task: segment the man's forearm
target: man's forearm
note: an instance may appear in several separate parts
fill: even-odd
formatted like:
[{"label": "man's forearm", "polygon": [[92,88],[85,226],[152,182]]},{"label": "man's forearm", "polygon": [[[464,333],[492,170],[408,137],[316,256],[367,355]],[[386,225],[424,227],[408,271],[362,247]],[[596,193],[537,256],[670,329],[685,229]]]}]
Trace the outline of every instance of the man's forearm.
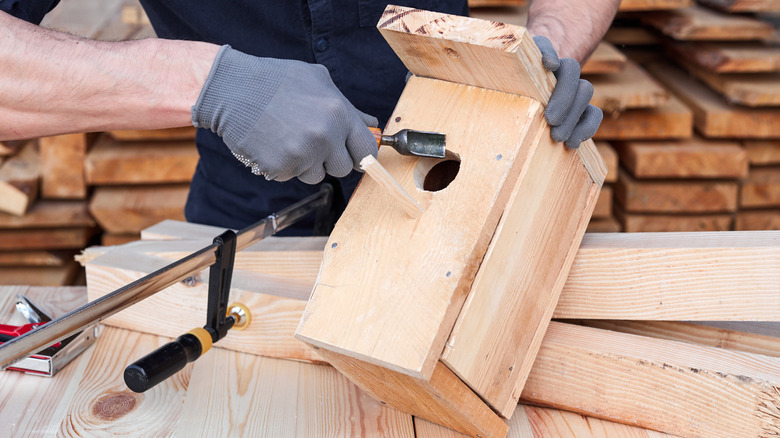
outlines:
[{"label": "man's forearm", "polygon": [[83,132],[116,129],[153,129],[191,125],[190,108],[196,101],[220,47],[208,43],[164,40],[146,40],[116,43],[92,41],[37,27],[0,12],[0,121],[0,140],[28,138],[72,132]]},{"label": "man's forearm", "polygon": [[583,1],[561,0],[532,0],[529,8],[528,27],[530,33],[535,36],[539,35],[547,37],[552,43],[558,54],[561,58],[570,57],[582,63],[588,58],[606,32],[613,19],[621,0],[599,0]]}]

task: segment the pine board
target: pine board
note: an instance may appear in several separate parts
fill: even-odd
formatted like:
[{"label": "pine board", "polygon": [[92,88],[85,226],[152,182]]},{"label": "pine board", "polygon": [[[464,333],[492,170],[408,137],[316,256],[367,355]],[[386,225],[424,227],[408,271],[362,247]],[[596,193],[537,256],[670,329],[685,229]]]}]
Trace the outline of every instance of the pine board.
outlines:
[{"label": "pine board", "polygon": [[621,225],[622,230],[626,232],[636,233],[641,232],[676,232],[699,231],[728,231],[732,229],[734,218],[732,214],[651,214],[629,213],[620,208],[615,208],[615,215]]},{"label": "pine board", "polygon": [[735,230],[745,231],[750,230],[780,230],[780,209],[772,209],[770,210],[742,210],[738,212],[735,225]]},{"label": "pine board", "polygon": [[667,45],[676,59],[694,63],[702,68],[715,73],[744,73],[775,72],[780,71],[780,48],[758,42],[676,42]]},{"label": "pine board", "polygon": [[757,19],[744,16],[725,14],[701,6],[694,6],[689,8],[649,13],[641,17],[643,23],[653,27],[665,35],[678,40],[692,41],[725,40],[754,40],[768,38],[773,34],[773,27],[768,23]]},{"label": "pine board", "polygon": [[39,228],[58,228],[81,227],[91,227],[95,226],[95,222],[89,214],[86,201],[65,201],[59,200],[53,201],[43,200],[35,203],[29,211],[23,216],[16,216],[0,213],[0,229],[15,229],[19,230]]},{"label": "pine board", "polygon": [[120,143],[104,135],[95,144],[86,157],[84,167],[87,183],[94,185],[151,184],[182,183],[191,181],[198,161],[198,153],[194,142],[188,141],[145,141]]},{"label": "pine board", "polygon": [[154,185],[150,186],[138,186],[98,187],[94,192],[89,207],[89,211],[101,227],[109,233],[138,233],[144,228],[166,219],[184,220],[184,209],[189,189],[188,185]]},{"label": "pine board", "polygon": [[587,233],[617,233],[622,231],[622,227],[620,223],[613,217],[607,218],[592,218],[587,227],[586,230]]},{"label": "pine board", "polygon": [[780,141],[744,141],[743,144],[746,150],[751,165],[771,165],[780,164]]},{"label": "pine board", "polygon": [[621,0],[618,11],[621,12],[649,11],[654,10],[665,10],[686,8],[693,4],[693,0]]},{"label": "pine board", "polygon": [[704,213],[735,212],[737,208],[738,185],[736,181],[694,181],[684,180],[646,181],[634,179],[625,172],[621,172],[619,181],[615,186],[615,199],[629,213]]},{"label": "pine board", "polygon": [[628,141],[617,144],[622,165],[637,179],[668,178],[715,178],[734,179],[747,177],[748,167],[747,152],[737,142],[729,141],[718,141],[706,140],[695,136],[689,140],[681,141],[668,141],[646,142]]},{"label": "pine board", "polygon": [[638,108],[655,108],[665,105],[669,99],[668,92],[654,79],[638,65],[632,61],[628,61],[622,71],[616,73],[584,77],[594,85],[594,94],[591,100],[591,104],[610,114],[619,113],[627,109]]},{"label": "pine board", "polygon": [[611,74],[618,73],[624,70],[628,61],[625,55],[621,52],[613,45],[602,40],[591,55],[581,67],[581,74],[585,75],[606,74]]},{"label": "pine board", "polygon": [[85,199],[87,195],[87,188],[85,178],[85,158],[88,146],[95,136],[84,134],[68,134],[59,136],[40,138],[39,143],[41,166],[41,191],[42,197],[50,199]]},{"label": "pine board", "polygon": [[765,167],[761,168],[752,168],[747,179],[741,182],[740,195],[740,207],[745,208],[757,208],[780,207],[780,167]]},{"label": "pine board", "polygon": [[650,72],[690,107],[693,112],[695,126],[700,133],[706,137],[717,138],[733,138],[756,139],[773,138],[779,136],[776,127],[780,125],[780,108],[747,108],[728,104],[723,98],[706,86],[691,78],[679,68],[666,63],[659,63],[646,66]]},{"label": "pine board", "polygon": [[780,105],[780,73],[776,72],[766,73],[713,73],[687,62],[681,62],[689,72],[725,97],[728,102],[751,107],[775,106]]},{"label": "pine board", "polygon": [[24,215],[39,195],[41,172],[38,148],[36,142],[30,141],[25,144],[15,155],[7,159],[0,168],[0,211],[20,216]]},{"label": "pine board", "polygon": [[72,253],[67,251],[10,251],[6,252],[0,252],[0,266],[63,266],[68,261],[73,261]]},{"label": "pine board", "polygon": [[69,249],[81,249],[87,246],[91,237],[94,233],[94,229],[87,227],[75,227],[71,228],[39,228],[19,230],[20,229],[0,229],[0,250],[4,251],[13,250],[46,250]]},{"label": "pine board", "polygon": [[155,141],[159,140],[170,141],[175,141],[194,140],[196,135],[197,129],[193,127],[181,127],[179,128],[173,128],[157,130],[120,130],[108,131],[109,135],[118,141]]},{"label": "pine board", "polygon": [[607,167],[607,172],[604,183],[613,183],[617,181],[618,177],[618,164],[619,160],[616,152],[610,143],[600,141],[595,143],[600,156],[604,159]]},{"label": "pine board", "polygon": [[522,397],[525,402],[544,404],[603,418],[683,436],[718,436],[741,437],[770,436],[780,428],[780,417],[775,414],[780,397],[776,389],[780,375],[780,359],[764,356],[558,323],[551,323]]},{"label": "pine board", "polygon": [[776,0],[697,0],[702,4],[729,12],[775,12],[780,11],[780,1]]},{"label": "pine board", "polygon": [[104,233],[101,237],[101,245],[106,246],[120,245],[123,244],[139,240],[141,239],[140,233],[130,234],[120,234]]},{"label": "pine board", "polygon": [[647,28],[639,26],[627,26],[614,23],[607,31],[603,40],[618,47],[624,48],[627,46],[644,46],[661,44],[662,40],[655,32]]},{"label": "pine board", "polygon": [[601,219],[607,218],[611,217],[612,213],[612,204],[613,194],[612,187],[608,186],[605,186],[601,188],[599,196],[593,211],[592,218]]},{"label": "pine board", "polygon": [[665,105],[655,108],[627,110],[617,115],[605,117],[593,138],[597,140],[642,140],[687,138],[691,137],[693,128],[693,116],[690,109],[674,96],[669,96],[669,100]]}]

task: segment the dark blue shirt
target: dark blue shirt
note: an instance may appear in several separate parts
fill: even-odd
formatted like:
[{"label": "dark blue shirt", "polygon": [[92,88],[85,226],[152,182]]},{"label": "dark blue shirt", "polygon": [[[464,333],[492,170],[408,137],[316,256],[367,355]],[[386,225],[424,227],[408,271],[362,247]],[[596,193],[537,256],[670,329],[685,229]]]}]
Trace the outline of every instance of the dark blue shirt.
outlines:
[{"label": "dark blue shirt", "polygon": [[[327,67],[336,86],[359,110],[377,117],[382,125],[386,123],[402,91],[407,70],[375,28],[388,1],[374,0],[199,0],[141,0],[159,38],[205,41],[222,45],[227,43],[235,49],[257,56],[290,59],[322,64]],[[188,221],[233,228],[242,228],[318,190],[318,186],[305,184],[295,179],[282,183],[269,181],[254,175],[235,159],[219,137],[209,131],[200,129],[196,137],[200,158],[192,183],[185,213]],[[466,0],[397,0],[390,3],[462,15],[468,13]],[[39,4],[26,11],[22,7],[14,14],[23,18],[40,21],[41,11],[53,5],[57,0],[0,0],[0,8],[10,10],[3,5]],[[341,211],[356,185],[360,175],[353,171],[351,175],[337,180],[328,176],[325,181],[337,186],[336,204],[337,214]],[[290,230],[288,234],[310,234],[312,224],[308,220]]]}]

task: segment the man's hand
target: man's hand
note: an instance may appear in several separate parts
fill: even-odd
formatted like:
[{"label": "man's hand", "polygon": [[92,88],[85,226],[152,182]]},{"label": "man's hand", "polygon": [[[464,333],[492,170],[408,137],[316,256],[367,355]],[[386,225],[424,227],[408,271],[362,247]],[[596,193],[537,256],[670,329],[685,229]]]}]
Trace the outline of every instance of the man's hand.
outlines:
[{"label": "man's hand", "polygon": [[192,111],[192,122],[197,127],[209,129],[221,136],[233,154],[255,174],[262,175],[270,180],[285,181],[295,177],[306,183],[313,184],[320,182],[327,174],[337,177],[345,177],[367,155],[377,156],[377,143],[367,126],[377,127],[377,119],[359,111],[337,89],[324,66],[296,61],[254,57],[224,46],[217,56],[208,78]]},{"label": "man's hand", "polygon": [[547,70],[552,71],[557,79],[557,83],[553,91],[545,112],[545,117],[548,123],[552,126],[551,135],[556,142],[563,142],[568,148],[577,149],[581,143],[594,135],[602,121],[603,113],[599,108],[589,104],[593,94],[593,87],[591,83],[580,78],[580,64],[572,58],[559,59],[557,54],[550,41],[545,36],[534,36],[534,40],[541,52],[543,65]]}]

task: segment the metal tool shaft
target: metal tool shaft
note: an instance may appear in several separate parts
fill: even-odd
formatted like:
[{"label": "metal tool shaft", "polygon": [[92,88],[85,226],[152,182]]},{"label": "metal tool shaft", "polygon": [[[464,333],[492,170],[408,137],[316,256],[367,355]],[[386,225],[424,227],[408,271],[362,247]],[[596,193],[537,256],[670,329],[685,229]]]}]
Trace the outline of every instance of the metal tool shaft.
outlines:
[{"label": "metal tool shaft", "polygon": [[[214,263],[216,259],[215,251],[218,245],[213,243],[148,275],[49,322],[32,331],[0,345],[0,369],[4,369],[16,362],[42,349],[62,340],[127,308],[143,300]],[[332,188],[324,186],[321,191],[302,200],[295,204],[252,225],[237,233],[237,250],[243,249],[287,227],[321,206],[328,205],[332,194]]]}]

